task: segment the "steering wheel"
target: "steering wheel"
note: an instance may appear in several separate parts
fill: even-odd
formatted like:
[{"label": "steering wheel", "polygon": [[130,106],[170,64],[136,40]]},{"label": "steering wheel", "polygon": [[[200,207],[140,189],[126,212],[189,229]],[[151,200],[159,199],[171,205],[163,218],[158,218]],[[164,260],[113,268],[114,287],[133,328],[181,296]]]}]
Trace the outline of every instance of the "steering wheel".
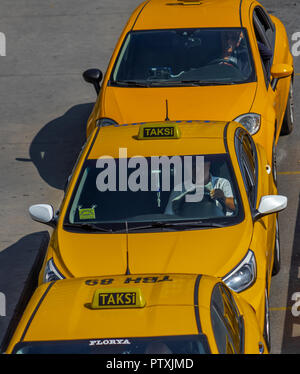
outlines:
[{"label": "steering wheel", "polygon": [[219,59],[216,59],[209,63],[209,65],[218,64],[223,64],[221,63],[228,65],[229,65],[239,70],[240,70],[240,69],[237,63],[236,63],[229,59],[221,58],[217,58]]},{"label": "steering wheel", "polygon": [[237,63],[229,59],[221,58],[219,59],[217,59],[217,63],[219,64],[223,64],[221,63],[228,65],[229,65],[237,69],[239,69],[239,67]]},{"label": "steering wheel", "polygon": [[[213,200],[210,195],[210,191],[209,189],[204,187],[203,196],[202,200],[198,203],[208,202],[206,201],[213,202]],[[183,202],[183,200],[186,196],[186,194],[183,194],[180,198],[175,201],[173,201],[173,208],[175,212],[178,211],[179,207]]]},{"label": "steering wheel", "polygon": [[222,207],[216,205],[215,200],[211,198],[210,193],[210,189],[204,188],[202,201],[196,202],[184,202],[185,195],[178,199],[173,206],[173,210],[175,214],[182,217],[199,218],[216,217],[225,216],[225,213]]}]

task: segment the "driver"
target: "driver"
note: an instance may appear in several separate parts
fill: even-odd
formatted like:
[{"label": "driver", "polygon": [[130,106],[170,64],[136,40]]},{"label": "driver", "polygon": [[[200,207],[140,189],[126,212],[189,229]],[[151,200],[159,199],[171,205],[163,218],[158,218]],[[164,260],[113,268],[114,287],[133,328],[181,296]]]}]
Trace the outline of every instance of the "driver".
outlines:
[{"label": "driver", "polygon": [[[238,51],[241,51],[243,48],[242,44],[244,37],[243,30],[239,33],[236,31],[229,31],[224,34],[222,40],[223,54],[221,64],[229,65],[233,65],[241,68],[241,62],[238,58]],[[266,45],[261,42],[257,40],[258,47],[262,60],[265,62],[269,61],[272,57],[273,53]]]},{"label": "driver", "polygon": [[[235,210],[235,206],[233,194],[230,182],[225,178],[213,176],[210,171],[211,162],[206,160],[204,163],[204,190],[209,191],[209,195],[212,200],[215,201],[217,207],[223,210],[227,217],[232,215]],[[195,182],[195,178],[192,178],[193,183],[188,190],[177,191],[175,190],[170,193],[169,200],[165,210],[165,214],[175,214],[173,207],[173,203],[184,197],[187,194],[195,190],[196,188]],[[193,162],[193,170],[196,170],[195,165]]]},{"label": "driver", "polygon": [[224,61],[220,62],[227,65],[233,65],[237,66],[238,64],[238,59],[236,55],[236,51],[240,46],[244,36],[242,31],[239,33],[235,31],[229,31],[231,32],[226,32],[224,36],[222,41],[223,47],[223,54],[222,58]]}]

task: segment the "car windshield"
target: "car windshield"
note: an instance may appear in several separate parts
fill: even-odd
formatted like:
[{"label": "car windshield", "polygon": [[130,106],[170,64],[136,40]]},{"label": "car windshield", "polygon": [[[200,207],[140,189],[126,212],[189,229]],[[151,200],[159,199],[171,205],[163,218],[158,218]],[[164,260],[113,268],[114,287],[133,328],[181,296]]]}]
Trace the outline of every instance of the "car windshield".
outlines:
[{"label": "car windshield", "polygon": [[222,28],[194,29],[178,29],[135,31],[128,33],[115,64],[110,80],[110,84],[115,85],[141,86],[170,85],[215,85],[238,84],[256,80],[252,57],[250,50],[247,32],[244,28]]},{"label": "car windshield", "polygon": [[228,154],[215,154],[217,155],[167,156],[142,158],[138,157],[114,159],[102,158],[95,160],[87,160],[84,164],[71,198],[64,221],[65,228],[90,229],[104,228],[113,230],[141,228],[158,230],[162,228],[178,230],[188,228],[192,225],[215,226],[223,226],[235,224],[241,221],[243,213],[237,186]]},{"label": "car windshield", "polygon": [[22,354],[206,354],[210,352],[206,336],[202,334],[198,335],[177,336],[159,337],[131,338],[114,338],[86,340],[58,341],[43,341],[18,343],[15,347],[13,353]]}]

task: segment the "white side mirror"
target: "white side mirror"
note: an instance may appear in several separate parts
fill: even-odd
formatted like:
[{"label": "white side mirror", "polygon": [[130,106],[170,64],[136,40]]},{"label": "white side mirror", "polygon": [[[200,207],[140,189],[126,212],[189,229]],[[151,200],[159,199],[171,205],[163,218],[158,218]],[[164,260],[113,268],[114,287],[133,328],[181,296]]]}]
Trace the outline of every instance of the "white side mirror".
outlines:
[{"label": "white side mirror", "polygon": [[266,215],[279,212],[283,210],[287,207],[287,202],[288,200],[286,196],[278,195],[266,195],[268,196],[263,196],[260,201],[258,209],[255,216],[256,219]]},{"label": "white side mirror", "polygon": [[46,204],[36,204],[29,207],[29,213],[32,219],[35,221],[46,224],[50,224],[53,220],[54,216],[53,206]]}]

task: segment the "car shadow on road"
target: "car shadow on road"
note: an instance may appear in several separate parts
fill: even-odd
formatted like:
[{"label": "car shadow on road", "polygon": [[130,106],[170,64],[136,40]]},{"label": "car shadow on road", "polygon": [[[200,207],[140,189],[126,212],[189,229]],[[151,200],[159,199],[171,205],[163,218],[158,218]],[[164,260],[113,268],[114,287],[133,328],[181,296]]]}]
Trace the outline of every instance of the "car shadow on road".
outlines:
[{"label": "car shadow on road", "polygon": [[16,160],[25,162],[32,161],[39,173],[42,179],[52,187],[62,190],[71,171],[83,144],[86,138],[86,126],[88,118],[93,108],[94,103],[87,103],[74,106],[67,111],[64,115],[53,120],[48,123],[37,133],[32,142],[29,149],[30,159],[18,158]]},{"label": "car shadow on road", "polygon": [[293,245],[290,265],[288,290],[286,308],[283,336],[281,351],[282,354],[300,353],[300,280],[299,276],[300,262],[300,196],[299,201],[296,220]]},{"label": "car shadow on road", "polygon": [[10,329],[18,319],[22,313],[24,308],[37,284],[36,283],[39,270],[42,264],[42,259],[44,258],[50,237],[48,231],[42,231],[27,235],[2,251],[0,251],[0,291],[5,297],[5,305],[2,305],[2,313],[0,316],[0,348],[10,336],[8,333]]}]

